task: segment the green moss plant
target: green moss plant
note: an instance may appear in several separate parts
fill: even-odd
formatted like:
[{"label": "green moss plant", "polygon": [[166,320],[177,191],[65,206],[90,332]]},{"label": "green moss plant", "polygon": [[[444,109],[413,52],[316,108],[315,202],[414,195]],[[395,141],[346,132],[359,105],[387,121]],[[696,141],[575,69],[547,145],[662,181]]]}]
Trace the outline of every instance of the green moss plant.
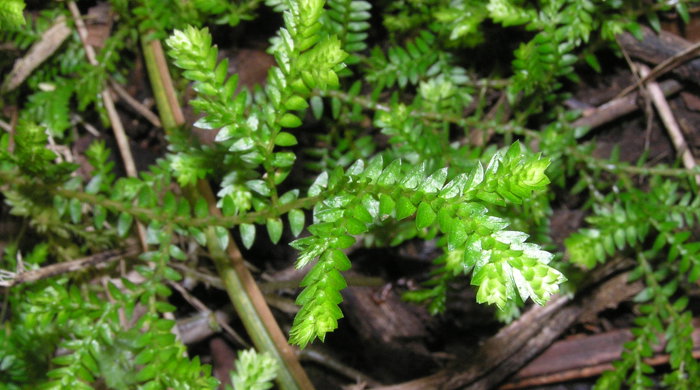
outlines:
[{"label": "green moss plant", "polygon": [[[232,269],[225,251],[233,234],[246,249],[261,239],[298,250],[296,267],[307,269],[296,300],[299,310],[291,325],[288,342],[302,348],[340,327],[344,272],[352,267],[347,249],[357,246],[397,246],[411,239],[432,240],[440,251],[421,288],[404,294],[407,300],[426,305],[432,314],[444,312],[450,289],[476,287],[476,302],[492,305],[506,319],[530,300],[543,306],[567,279],[563,270],[588,269],[622,254],[637,260],[629,279],[642,281],[646,287],[635,299],[639,314],[633,336],[618,364],[597,383],[600,389],[652,387],[651,368],[644,361],[664,334],[671,370],[660,379],[670,388],[690,390],[700,374],[688,338],[692,326],[686,290],[700,278],[700,246],[691,233],[700,218],[694,172],[640,160],[636,163],[590,157],[594,143],[571,125],[579,113],[562,109],[567,80],[577,80],[578,65],[600,70],[595,49],[614,46],[614,34],[638,30],[640,17],[657,26],[658,12],[674,10],[687,19],[688,3],[666,2],[543,0],[444,1],[266,0],[265,5],[282,14],[282,24],[267,49],[275,61],[263,86],[239,90],[239,81],[214,43],[210,29],[233,28],[256,18],[263,1],[112,0],[118,20],[98,54],[97,67],[86,61],[78,34],[74,34],[16,90],[2,94],[1,107],[16,109],[17,121],[3,117],[0,139],[0,188],[4,202],[23,229],[8,239],[0,265],[1,306],[0,317],[0,382],[8,388],[214,389],[219,385],[208,366],[191,356],[175,334],[169,283],[183,279],[174,263],[189,260],[188,244],[206,248],[223,280]],[[110,78],[120,83],[142,49],[152,78],[156,61],[147,45],[163,38],[178,85],[189,84],[196,95],[189,103],[199,116],[193,127],[216,132],[214,145],[198,145],[167,112],[168,98],[156,82],[152,84],[169,143],[166,155],[136,177],[119,177],[105,143],[93,142],[84,154],[90,172],[80,171],[68,151],[82,132],[76,117],[106,125],[106,113],[99,96]],[[311,388],[293,378],[269,339],[249,334],[261,355],[241,354],[239,372],[232,377],[235,388],[268,388],[274,377],[283,389]],[[24,18],[22,1],[0,1],[1,37],[20,54],[41,39],[42,32],[58,17],[71,17],[60,1]],[[148,251],[101,268],[89,267],[27,283],[14,283],[23,272],[128,246],[136,220],[145,225]],[[566,239],[566,254],[556,253],[549,232],[549,215],[560,194],[582,196],[588,215],[585,226]],[[489,75],[460,54],[490,42],[492,30],[528,32],[508,52],[513,61]],[[254,309],[233,299],[240,316],[252,316],[246,327],[265,326]],[[193,189],[205,180],[217,188],[210,204]],[[295,178],[294,169],[311,174],[308,180]],[[284,243],[285,228],[297,239]]]}]

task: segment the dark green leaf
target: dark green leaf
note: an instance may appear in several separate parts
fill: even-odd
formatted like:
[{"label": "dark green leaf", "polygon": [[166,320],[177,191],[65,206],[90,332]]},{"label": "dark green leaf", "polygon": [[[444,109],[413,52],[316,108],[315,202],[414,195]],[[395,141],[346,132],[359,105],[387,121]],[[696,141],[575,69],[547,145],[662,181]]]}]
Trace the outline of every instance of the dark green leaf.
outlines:
[{"label": "dark green leaf", "polygon": [[318,96],[313,96],[310,101],[311,101],[311,105],[313,114],[316,119],[320,120],[323,114],[323,107],[324,109],[322,97]]},{"label": "dark green leaf", "polygon": [[183,261],[187,259],[187,255],[176,245],[170,245],[169,248],[169,252],[172,257],[178,260],[179,260]]},{"label": "dark green leaf", "polygon": [[121,237],[125,237],[128,233],[130,229],[133,222],[133,216],[129,214],[125,213],[121,213],[119,216],[117,226],[117,234]]},{"label": "dark green leaf", "polygon": [[201,218],[205,217],[209,215],[209,211],[208,206],[206,200],[202,198],[198,198],[195,204],[195,216],[199,218]]}]

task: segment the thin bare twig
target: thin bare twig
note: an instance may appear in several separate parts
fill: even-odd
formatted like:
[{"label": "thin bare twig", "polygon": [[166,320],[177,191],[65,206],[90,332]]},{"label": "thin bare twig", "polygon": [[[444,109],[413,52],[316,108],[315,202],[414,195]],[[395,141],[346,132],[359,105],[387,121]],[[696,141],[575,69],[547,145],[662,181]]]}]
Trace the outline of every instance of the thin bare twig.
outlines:
[{"label": "thin bare twig", "polygon": [[[101,97],[108,114],[109,119],[120,151],[126,172],[129,177],[137,177],[138,173],[135,164],[134,159],[129,146],[129,142],[120,118],[116,110],[112,96],[106,87],[101,93]],[[98,65],[94,48],[88,44],[88,32],[76,3],[73,1],[69,1],[68,6],[74,19],[78,33],[83,44],[89,63],[94,66]],[[136,223],[139,238],[143,250],[147,252],[147,243],[145,227],[139,222]]]},{"label": "thin bare twig", "polygon": [[9,73],[4,82],[1,89],[5,92],[13,90],[23,83],[30,74],[56,51],[70,34],[70,29],[67,25],[64,16],[59,16],[50,28],[43,33],[41,39],[32,46],[28,53],[14,63],[13,69]]},{"label": "thin bare twig", "polygon": [[[169,285],[179,292],[190,304],[201,313],[214,313],[205,304],[180,285],[174,282],[170,282]],[[222,329],[240,345],[244,347],[248,348],[249,344],[232,328],[224,321],[220,321],[217,316],[213,316],[213,318],[216,322],[218,326]]]},{"label": "thin bare twig", "polygon": [[4,121],[0,120],[0,128],[1,128],[9,133],[10,132],[12,131],[12,126],[8,123]]},{"label": "thin bare twig", "polygon": [[[101,93],[102,99],[108,114],[113,131],[124,162],[125,169],[128,176],[135,178],[138,174],[125,132],[122,124],[114,105],[114,102],[108,90],[104,89]],[[68,6],[74,18],[77,30],[84,47],[89,63],[94,66],[98,65],[95,52],[93,47],[87,43],[88,37],[88,33],[79,10],[74,1],[69,1]]]},{"label": "thin bare twig", "polygon": [[159,118],[145,106],[141,103],[132,97],[123,87],[114,80],[110,80],[110,86],[119,97],[154,126],[159,128],[163,126],[162,125]]},{"label": "thin bare twig", "polygon": [[[661,118],[677,152],[680,156],[685,167],[690,170],[694,170],[697,164],[684,138],[680,128],[659,86],[655,81],[647,82],[647,87],[652,100]],[[650,73],[649,69],[646,65],[638,64],[638,69],[641,76],[644,77]],[[700,184],[700,175],[695,175],[696,183]]]},{"label": "thin bare twig", "polygon": [[66,273],[79,271],[91,266],[94,266],[117,260],[122,258],[136,255],[139,251],[134,247],[123,250],[112,250],[100,253],[87,257],[71,261],[54,264],[30,271],[14,273],[4,270],[0,270],[0,287],[12,287],[24,283],[29,283]]},{"label": "thin bare twig", "polygon": [[[125,168],[128,177],[137,177],[138,174],[132,153],[129,146],[129,142],[120,118],[117,111],[109,89],[105,87],[101,92],[101,96],[111,124]],[[88,42],[88,33],[77,5],[74,1],[69,1],[68,6],[75,21],[78,32],[86,52],[89,62],[94,66],[98,65],[93,47]],[[140,221],[136,221],[136,227],[140,243],[143,251],[148,251],[148,245],[146,229],[144,225]],[[175,326],[172,331],[178,339],[182,339],[178,330]],[[171,313],[163,313],[165,318],[174,320],[174,315]],[[122,262],[122,273],[125,267]]]},{"label": "thin bare twig", "polygon": [[[572,123],[572,127],[586,127],[592,129],[601,126],[614,120],[622,116],[633,112],[639,109],[637,101],[639,94],[633,93],[629,95],[619,98],[615,98],[591,110],[585,110],[583,116]],[[667,97],[678,92],[682,89],[682,84],[674,80],[666,80],[659,84]],[[581,136],[586,133],[576,133]]]},{"label": "thin bare twig", "polygon": [[655,66],[653,70],[650,71],[634,84],[626,88],[615,97],[617,98],[621,98],[644,84],[654,80],[672,70],[683,63],[697,56],[700,51],[700,42],[697,42]]},{"label": "thin bare twig", "polygon": [[[627,88],[630,91],[635,88],[639,88],[639,94],[643,97],[644,103],[644,112],[646,117],[646,121],[644,151],[648,150],[651,135],[653,120],[653,111],[651,99],[650,99],[644,84],[642,82],[643,77],[642,77],[635,71],[635,67],[633,62],[627,51],[625,50],[624,46],[620,45],[618,39],[618,44],[620,47],[626,62],[632,71],[632,75],[636,81],[634,85]],[[617,95],[620,97],[625,96],[624,92]]]},{"label": "thin bare twig", "polygon": [[347,378],[360,383],[364,382],[365,384],[373,386],[382,386],[381,382],[343,363],[316,347],[311,346],[299,352],[301,360],[313,362],[329,369]]},{"label": "thin bare twig", "polygon": [[86,121],[85,121],[83,117],[76,113],[75,113],[71,115],[72,123],[73,124],[78,123],[82,125],[84,128],[86,130],[91,134],[96,137],[101,137],[101,135],[97,129],[91,124]]},{"label": "thin bare twig", "polygon": [[[198,312],[188,317],[177,319],[177,326],[182,336],[182,342],[187,345],[199,342],[221,331],[221,329],[217,327],[216,323],[221,321],[225,323],[229,321],[229,316],[227,312],[220,310],[213,312]],[[250,347],[244,346],[245,349]]]}]

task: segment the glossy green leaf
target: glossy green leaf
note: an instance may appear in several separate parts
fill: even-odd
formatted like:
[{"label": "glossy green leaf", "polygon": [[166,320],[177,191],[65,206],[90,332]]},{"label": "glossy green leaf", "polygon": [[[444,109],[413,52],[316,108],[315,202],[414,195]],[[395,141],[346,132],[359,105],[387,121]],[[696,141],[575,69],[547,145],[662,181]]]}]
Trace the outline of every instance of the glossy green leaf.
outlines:
[{"label": "glossy green leaf", "polygon": [[422,229],[432,225],[435,220],[437,215],[431,207],[427,202],[421,202],[417,208],[416,219],[416,226],[418,229]]},{"label": "glossy green leaf", "polygon": [[396,218],[399,220],[412,216],[415,212],[416,208],[411,202],[408,198],[401,196],[396,203]]},{"label": "glossy green leaf", "polygon": [[283,127],[288,128],[295,128],[301,126],[302,122],[300,118],[297,116],[293,114],[289,113],[285,113],[279,120],[279,124]]},{"label": "glossy green leaf", "polygon": [[271,192],[267,182],[263,181],[265,180],[255,179],[257,180],[250,180],[245,183],[248,188],[253,191],[263,196],[270,196]]},{"label": "glossy green leaf", "polygon": [[283,224],[280,218],[268,218],[266,224],[268,235],[273,244],[278,243],[282,235],[283,228]]},{"label": "glossy green leaf", "polygon": [[255,225],[251,224],[244,223],[239,226],[241,238],[243,244],[246,249],[250,249],[254,242],[256,233],[256,229]]},{"label": "glossy green leaf", "polygon": [[401,160],[398,159],[393,161],[383,170],[378,179],[378,184],[382,186],[389,186],[397,182],[401,171]]},{"label": "glossy green leaf", "polygon": [[391,215],[395,209],[395,205],[396,205],[394,201],[390,196],[385,194],[381,194],[379,198],[380,206],[379,205],[379,210],[381,215]]},{"label": "glossy green leaf", "polygon": [[305,214],[303,210],[297,209],[289,210],[288,217],[290,225],[290,229],[293,235],[296,237],[303,231],[305,224]]},{"label": "glossy green leaf", "polygon": [[275,139],[275,144],[278,146],[287,147],[296,145],[298,143],[296,137],[290,133],[286,132],[280,132]]},{"label": "glossy green leaf", "polygon": [[176,259],[179,260],[183,261],[187,259],[187,255],[176,245],[171,245],[169,246],[169,250],[170,256],[171,256]]},{"label": "glossy green leaf", "polygon": [[305,109],[309,106],[305,99],[297,95],[292,95],[285,103],[285,108],[289,110],[301,110]]},{"label": "glossy green leaf", "polygon": [[215,237],[216,235],[218,245],[223,249],[227,248],[229,243],[229,233],[227,229],[223,227],[219,226],[215,226],[217,227],[214,227],[215,233]]}]

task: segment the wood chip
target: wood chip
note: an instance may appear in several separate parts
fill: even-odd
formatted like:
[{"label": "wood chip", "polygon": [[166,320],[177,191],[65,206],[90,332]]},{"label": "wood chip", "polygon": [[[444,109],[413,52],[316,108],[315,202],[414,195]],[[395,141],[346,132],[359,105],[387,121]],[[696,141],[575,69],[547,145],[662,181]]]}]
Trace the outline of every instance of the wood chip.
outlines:
[{"label": "wood chip", "polygon": [[43,34],[41,39],[32,46],[25,56],[16,61],[11,72],[7,76],[1,88],[3,92],[8,92],[13,90],[23,83],[30,74],[56,51],[68,37],[71,32],[63,16],[57,18],[55,23],[47,30]]}]

